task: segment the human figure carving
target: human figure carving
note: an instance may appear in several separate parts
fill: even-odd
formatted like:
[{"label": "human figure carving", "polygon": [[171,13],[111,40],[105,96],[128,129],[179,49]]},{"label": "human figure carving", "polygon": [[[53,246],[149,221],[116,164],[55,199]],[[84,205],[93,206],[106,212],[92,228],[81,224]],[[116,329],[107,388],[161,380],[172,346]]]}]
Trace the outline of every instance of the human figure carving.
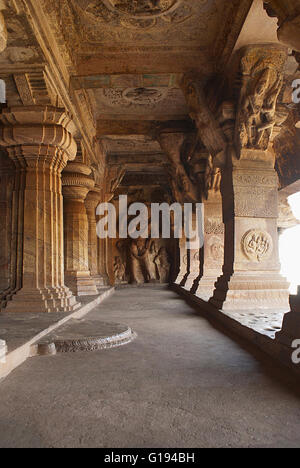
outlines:
[{"label": "human figure carving", "polygon": [[145,282],[153,282],[157,281],[156,264],[155,266],[154,260],[157,254],[156,250],[155,243],[149,239],[145,239],[139,238],[131,241],[130,246],[131,275],[131,282],[137,284],[141,284]]},{"label": "human figure carving", "polygon": [[124,281],[125,277],[126,267],[122,261],[121,257],[117,256],[115,257],[114,266],[114,276],[117,283],[121,283]]},{"label": "human figure carving", "polygon": [[165,247],[162,247],[159,251],[157,256],[155,260],[155,262],[157,266],[159,277],[161,283],[166,283],[169,281],[170,269],[170,265],[167,251]]},{"label": "human figure carving", "polygon": [[239,136],[241,147],[255,148],[264,150],[267,149],[276,121],[276,106],[278,97],[282,88],[283,80],[279,77],[270,90],[271,73],[270,69],[266,69],[258,80],[254,89],[253,93],[246,95],[242,103],[240,115]]}]

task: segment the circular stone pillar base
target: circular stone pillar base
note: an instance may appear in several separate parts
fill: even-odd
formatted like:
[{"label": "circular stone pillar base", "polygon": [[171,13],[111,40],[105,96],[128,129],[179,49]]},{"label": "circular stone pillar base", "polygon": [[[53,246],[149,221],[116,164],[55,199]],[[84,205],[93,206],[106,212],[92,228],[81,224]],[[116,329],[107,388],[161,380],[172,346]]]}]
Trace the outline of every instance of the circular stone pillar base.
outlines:
[{"label": "circular stone pillar base", "polygon": [[135,339],[137,335],[131,328],[126,325],[115,323],[96,322],[85,320],[72,320],[66,325],[61,327],[60,329],[44,338],[34,346],[35,350],[34,355],[54,355],[58,353],[64,353],[84,351],[95,351],[103,349],[107,349],[121,346],[129,343]]}]

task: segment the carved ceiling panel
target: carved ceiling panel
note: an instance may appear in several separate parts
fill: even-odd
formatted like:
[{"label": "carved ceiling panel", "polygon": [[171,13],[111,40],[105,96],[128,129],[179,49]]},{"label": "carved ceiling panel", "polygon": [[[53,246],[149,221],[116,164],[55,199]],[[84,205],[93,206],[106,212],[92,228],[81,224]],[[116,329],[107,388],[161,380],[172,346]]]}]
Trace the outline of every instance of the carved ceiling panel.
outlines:
[{"label": "carved ceiling panel", "polygon": [[[97,53],[94,45],[119,46],[123,48],[131,46],[140,47],[149,45],[170,46],[179,46],[191,44],[201,47],[207,47],[213,43],[223,21],[226,8],[223,0],[89,0],[59,0],[52,8],[56,8],[57,13],[65,27],[65,37],[69,37],[70,43],[81,55]],[[51,10],[50,5],[47,10]]]},{"label": "carved ceiling panel", "polygon": [[180,119],[188,116],[188,109],[182,91],[174,88],[158,88],[150,87],[148,88],[105,88],[89,90],[90,96],[96,110],[96,119],[100,118],[117,118],[126,115],[126,118],[133,117],[141,117],[153,120],[162,118],[175,119]]}]

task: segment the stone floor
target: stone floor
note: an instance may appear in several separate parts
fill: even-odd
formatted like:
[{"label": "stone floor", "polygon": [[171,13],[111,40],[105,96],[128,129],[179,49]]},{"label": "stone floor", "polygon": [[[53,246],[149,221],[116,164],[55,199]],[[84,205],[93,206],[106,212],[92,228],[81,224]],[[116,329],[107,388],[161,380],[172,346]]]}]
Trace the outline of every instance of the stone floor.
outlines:
[{"label": "stone floor", "polygon": [[0,383],[0,447],[170,447],[300,447],[300,400],[299,383],[281,368],[275,369],[271,361],[217,330],[174,293],[161,288],[122,289],[88,315],[86,319],[95,321],[95,331],[98,321],[111,321],[127,323],[139,334],[135,341],[123,347],[91,353],[59,354],[52,357],[35,357],[30,359]]}]

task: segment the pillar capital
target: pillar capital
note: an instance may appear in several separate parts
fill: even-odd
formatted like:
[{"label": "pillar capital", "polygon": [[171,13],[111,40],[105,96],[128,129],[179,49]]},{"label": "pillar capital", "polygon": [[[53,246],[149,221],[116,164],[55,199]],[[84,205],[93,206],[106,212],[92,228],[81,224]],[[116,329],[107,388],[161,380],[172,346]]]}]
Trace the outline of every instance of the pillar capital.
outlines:
[{"label": "pillar capital", "polygon": [[58,159],[63,161],[62,170],[68,160],[74,160],[77,150],[77,146],[73,137],[74,125],[71,116],[62,108],[58,108],[50,106],[18,106],[4,109],[3,110],[0,117],[1,128],[0,131],[0,145],[6,147],[11,158],[16,162],[22,162],[26,167],[34,166],[48,162],[50,165]]},{"label": "pillar capital", "polygon": [[86,165],[82,163],[74,162],[70,162],[65,169],[62,175],[63,195],[65,199],[77,201],[84,202],[89,192],[94,188],[95,184],[94,180],[90,177],[91,169]]},{"label": "pillar capital", "polygon": [[88,194],[86,198],[85,203],[87,210],[93,211],[94,213],[101,200],[101,196],[102,192],[100,188],[100,187],[95,186]]}]

